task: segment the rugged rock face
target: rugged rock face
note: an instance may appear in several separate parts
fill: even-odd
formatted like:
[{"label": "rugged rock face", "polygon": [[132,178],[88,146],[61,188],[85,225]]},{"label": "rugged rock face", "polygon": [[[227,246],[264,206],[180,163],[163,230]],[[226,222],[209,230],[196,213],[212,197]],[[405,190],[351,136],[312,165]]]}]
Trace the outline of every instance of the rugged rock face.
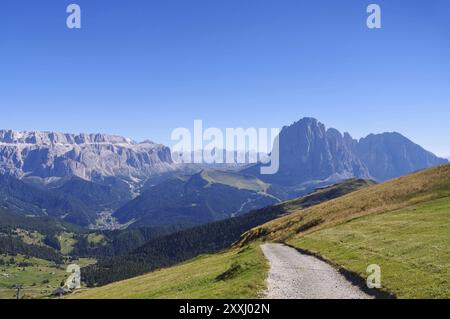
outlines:
[{"label": "rugged rock face", "polygon": [[294,182],[297,181],[323,180],[334,176],[346,178],[355,176],[366,178],[370,176],[367,169],[353,152],[354,146],[353,139],[346,133],[345,139],[338,130],[332,129],[327,130],[323,124],[312,118],[305,118],[290,126],[284,128],[280,134],[280,173],[286,178]]},{"label": "rugged rock face", "polygon": [[77,135],[48,132],[19,132],[8,130],[0,130],[0,173],[12,175],[19,178],[30,177],[45,179],[70,177],[75,176],[88,180],[110,176],[134,178],[142,178],[152,174],[166,172],[174,169],[169,148],[152,142],[146,141],[142,143],[137,143],[123,137],[100,134],[81,134]]},{"label": "rugged rock face", "polygon": [[260,165],[249,168],[243,172],[255,175],[267,182],[283,185],[296,185],[311,181],[336,181],[354,177],[383,181],[410,173],[417,170],[448,162],[439,158],[397,133],[388,133],[376,135],[371,135],[358,141],[354,139],[347,133],[343,135],[335,129],[326,129],[324,125],[315,119],[311,118],[305,118],[295,123],[283,128],[279,136],[280,154],[280,167],[278,173],[273,175],[260,175]]},{"label": "rugged rock face", "polygon": [[343,135],[338,131],[334,129],[326,129],[323,124],[312,118],[305,118],[289,126],[284,127],[280,133],[279,137],[280,153],[280,167],[278,173],[273,175],[263,175],[259,176],[259,166],[252,167],[246,172],[256,174],[262,179],[269,182],[282,185],[295,185],[310,181],[339,180],[355,177],[370,178],[369,170],[366,167],[355,153],[356,143],[348,134]]}]

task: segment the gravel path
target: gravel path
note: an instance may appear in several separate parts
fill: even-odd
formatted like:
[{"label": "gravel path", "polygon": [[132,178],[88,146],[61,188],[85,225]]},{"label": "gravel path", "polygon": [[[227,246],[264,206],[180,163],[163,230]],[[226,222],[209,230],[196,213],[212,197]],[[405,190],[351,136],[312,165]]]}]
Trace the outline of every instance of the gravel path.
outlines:
[{"label": "gravel path", "polygon": [[268,290],[266,293],[266,298],[273,299],[367,299],[373,298],[365,293],[345,279],[336,269],[324,262],[312,256],[301,254],[296,250],[281,244],[265,244],[260,247],[270,263],[270,270],[268,278]]}]

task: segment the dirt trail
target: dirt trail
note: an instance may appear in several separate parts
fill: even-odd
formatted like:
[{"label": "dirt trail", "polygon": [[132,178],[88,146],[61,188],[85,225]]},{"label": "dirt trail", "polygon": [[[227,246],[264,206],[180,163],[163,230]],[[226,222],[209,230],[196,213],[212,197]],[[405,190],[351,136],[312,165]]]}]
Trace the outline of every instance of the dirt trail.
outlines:
[{"label": "dirt trail", "polygon": [[261,247],[270,264],[270,270],[268,278],[268,290],[266,293],[266,298],[273,299],[368,299],[373,298],[352,284],[335,269],[326,263],[312,256],[301,254],[296,250],[281,244],[264,244]]}]

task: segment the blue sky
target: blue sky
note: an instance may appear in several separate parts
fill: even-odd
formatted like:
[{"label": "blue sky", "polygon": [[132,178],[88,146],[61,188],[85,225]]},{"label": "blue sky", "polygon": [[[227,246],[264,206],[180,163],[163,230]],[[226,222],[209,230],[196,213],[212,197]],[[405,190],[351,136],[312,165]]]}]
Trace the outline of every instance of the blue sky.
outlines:
[{"label": "blue sky", "polygon": [[[450,156],[450,4],[447,0],[372,0],[368,1],[354,0],[142,0],[125,1],[85,0],[42,0],[36,1],[2,0],[0,7],[0,127],[21,130],[52,130],[68,132],[100,132],[124,135],[138,140],[149,139],[171,145],[170,134],[175,127],[192,127],[194,119],[202,119],[207,127],[281,127],[305,116],[315,117],[330,127],[350,132],[356,139],[372,132],[398,131],[430,150],[442,156]],[[381,4],[383,29],[370,31],[366,26],[366,7],[371,3]],[[66,6],[71,3],[80,4],[82,11],[82,30],[69,30],[66,26]]]}]

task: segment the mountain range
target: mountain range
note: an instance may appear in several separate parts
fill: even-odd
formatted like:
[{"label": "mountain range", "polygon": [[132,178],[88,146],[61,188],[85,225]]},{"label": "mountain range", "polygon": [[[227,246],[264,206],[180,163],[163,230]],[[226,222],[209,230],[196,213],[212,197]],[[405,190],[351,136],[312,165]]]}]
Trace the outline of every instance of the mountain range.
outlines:
[{"label": "mountain range", "polygon": [[304,118],[299,121],[282,129],[279,136],[280,169],[275,175],[260,175],[260,164],[244,169],[245,173],[257,176],[266,182],[290,186],[312,181],[337,181],[353,177],[371,179],[381,182],[408,174],[415,171],[442,164],[449,163],[446,159],[440,158],[398,133],[371,134],[359,140],[353,139],[348,132],[343,134],[332,128],[327,129],[324,124],[313,118]]},{"label": "mountain range", "polygon": [[124,137],[101,134],[66,134],[51,132],[20,132],[0,129],[0,206],[21,215],[52,216],[83,226],[97,224],[100,214],[106,214],[105,220],[133,226],[196,225],[245,214],[252,210],[309,193],[318,187],[322,187],[351,178],[369,179],[381,182],[433,166],[448,163],[446,159],[439,158],[398,133],[372,134],[364,138],[357,140],[332,128],[327,129],[324,124],[313,118],[304,118],[281,130],[279,137],[280,164],[279,171],[273,175],[260,175],[261,163],[247,166],[220,164],[180,164],[173,160],[169,147],[148,141],[139,143]]}]

